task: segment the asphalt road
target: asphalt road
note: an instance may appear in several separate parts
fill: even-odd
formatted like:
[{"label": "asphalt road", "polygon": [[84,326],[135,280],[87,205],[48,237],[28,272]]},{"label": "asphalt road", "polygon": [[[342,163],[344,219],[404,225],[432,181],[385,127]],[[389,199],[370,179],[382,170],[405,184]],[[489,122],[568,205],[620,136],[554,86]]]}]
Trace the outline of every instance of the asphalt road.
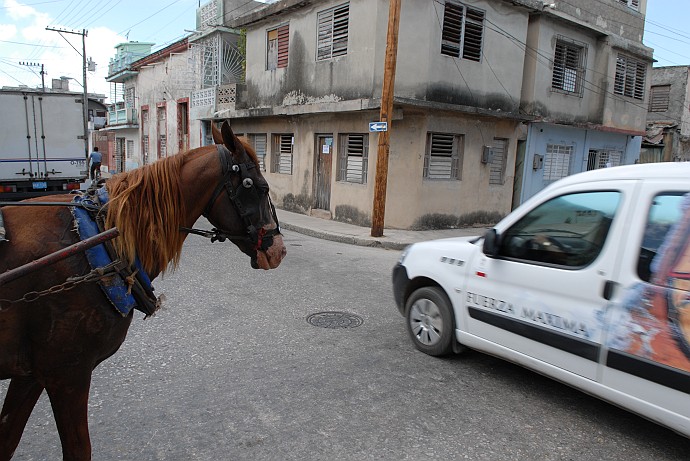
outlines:
[{"label": "asphalt road", "polygon": [[[144,321],[138,312],[122,350],[95,370],[89,410],[94,460],[495,460],[688,460],[690,441],[654,424],[553,381],[497,359],[472,351],[450,359],[434,359],[416,351],[407,337],[391,293],[390,274],[399,252],[324,241],[286,231],[287,258],[277,271],[252,271],[247,258],[229,244],[212,243],[191,235],[179,270],[155,281],[156,291],[168,297],[163,311]],[[60,460],[60,444],[45,393],[32,415],[14,460]],[[358,315],[364,323],[354,328],[323,328],[306,322],[310,314],[337,311]],[[8,382],[0,382],[3,396]]]}]

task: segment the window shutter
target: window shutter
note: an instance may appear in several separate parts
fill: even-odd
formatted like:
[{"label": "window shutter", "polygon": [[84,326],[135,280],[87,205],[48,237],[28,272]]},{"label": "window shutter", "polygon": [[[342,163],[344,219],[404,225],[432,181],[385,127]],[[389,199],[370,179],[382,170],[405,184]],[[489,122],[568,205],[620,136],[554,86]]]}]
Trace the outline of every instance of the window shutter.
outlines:
[{"label": "window shutter", "polygon": [[428,140],[428,153],[425,157],[424,173],[424,177],[428,179],[459,179],[458,164],[458,152],[459,136],[445,133],[430,133]]},{"label": "window shutter", "polygon": [[349,19],[349,3],[317,13],[317,60],[322,60],[347,54]]},{"label": "window shutter", "polygon": [[345,181],[363,184],[366,183],[367,177],[367,157],[366,153],[367,147],[365,144],[366,135],[358,134],[347,135],[347,155],[346,164],[347,162]]},{"label": "window shutter", "polygon": [[462,36],[463,6],[448,2],[445,5],[444,14],[442,34],[441,53],[445,55],[456,57],[460,57],[460,45]]},{"label": "window shutter", "polygon": [[650,93],[649,112],[663,112],[668,110],[670,102],[670,85],[661,85],[657,86],[651,86]]},{"label": "window shutter", "polygon": [[287,67],[288,63],[289,37],[289,25],[285,25],[278,28],[278,47],[277,68],[283,68]]},{"label": "window shutter", "polygon": [[464,28],[463,47],[463,58],[479,62],[481,60],[481,56],[483,33],[484,12],[470,8],[467,8]]}]

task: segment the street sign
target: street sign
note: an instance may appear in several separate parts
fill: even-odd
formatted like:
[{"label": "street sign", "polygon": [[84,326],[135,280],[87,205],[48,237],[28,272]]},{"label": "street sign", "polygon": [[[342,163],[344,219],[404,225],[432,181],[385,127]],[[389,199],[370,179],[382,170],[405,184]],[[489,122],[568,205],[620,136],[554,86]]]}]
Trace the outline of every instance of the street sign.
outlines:
[{"label": "street sign", "polygon": [[380,122],[370,122],[369,125],[369,132],[380,132],[387,131],[387,122],[383,122],[379,121]]}]

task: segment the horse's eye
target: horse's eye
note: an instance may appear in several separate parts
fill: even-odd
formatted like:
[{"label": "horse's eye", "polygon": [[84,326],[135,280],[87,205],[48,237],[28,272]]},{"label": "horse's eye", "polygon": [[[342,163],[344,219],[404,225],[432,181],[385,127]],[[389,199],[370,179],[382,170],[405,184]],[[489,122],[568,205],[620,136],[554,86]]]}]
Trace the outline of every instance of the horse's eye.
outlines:
[{"label": "horse's eye", "polygon": [[253,185],[253,180],[250,178],[247,178],[243,179],[243,186],[246,188],[251,188]]}]

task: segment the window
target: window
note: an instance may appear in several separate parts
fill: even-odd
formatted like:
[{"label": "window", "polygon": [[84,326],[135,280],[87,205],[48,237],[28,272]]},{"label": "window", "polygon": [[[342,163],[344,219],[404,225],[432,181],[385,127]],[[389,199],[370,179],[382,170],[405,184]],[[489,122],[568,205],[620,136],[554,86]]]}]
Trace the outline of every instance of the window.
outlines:
[{"label": "window", "polygon": [[623,155],[622,151],[610,150],[590,150],[588,156],[587,171],[598,169],[611,167],[620,165],[622,156]]},{"label": "window", "polygon": [[639,11],[639,0],[619,0],[617,1],[629,7],[637,11],[638,9]]},{"label": "window", "polygon": [[614,93],[616,94],[641,100],[644,99],[645,76],[646,72],[646,64],[641,61],[622,54],[618,54],[617,59],[614,86]]},{"label": "window", "polygon": [[368,163],[368,134],[344,134],[340,136],[340,144],[338,154],[338,180],[347,182],[363,184],[367,183]]},{"label": "window", "polygon": [[[685,268],[684,279],[689,281],[690,277],[687,271],[690,248],[687,247],[690,242],[687,237],[688,227],[688,213],[690,202],[690,194],[683,192],[665,192],[655,196],[650,207],[640,252],[638,264],[638,275],[642,280],[660,285],[667,286],[675,280],[674,271],[669,264],[664,264],[659,261],[652,263],[659,253],[659,259],[675,259],[671,254],[675,254],[679,267],[682,261]],[[668,238],[672,229],[680,238]],[[660,270],[664,265],[666,274],[653,274]],[[687,233],[683,239],[683,232]],[[685,246],[684,250],[679,246]]]},{"label": "window", "polygon": [[317,55],[316,60],[324,60],[347,54],[348,38],[349,2],[345,4],[319,12],[317,16]]},{"label": "window", "polygon": [[167,156],[167,136],[166,113],[166,109],[165,105],[157,106],[158,137],[158,157],[159,159],[163,158]]},{"label": "window", "polygon": [[277,134],[273,135],[272,158],[272,167],[271,172],[292,175],[294,137],[293,134]]},{"label": "window", "polygon": [[658,85],[654,86],[651,86],[650,91],[649,112],[663,112],[669,110],[670,98],[670,85]]},{"label": "window", "polygon": [[147,134],[142,136],[142,158],[143,164],[148,164],[149,162],[149,135]]},{"label": "window", "polygon": [[132,159],[134,155],[134,140],[129,140],[129,138],[126,142],[126,159]]},{"label": "window", "polygon": [[503,234],[499,255],[504,257],[526,261],[578,268],[588,265],[596,259],[603,246],[620,201],[620,193],[613,191],[600,191],[594,192],[569,194],[552,199],[540,205],[523,217]]},{"label": "window", "polygon": [[423,176],[426,179],[439,180],[457,180],[461,179],[462,173],[462,165],[464,136],[444,133],[428,133],[427,138],[427,144],[424,162],[424,167]]},{"label": "window", "polygon": [[445,55],[462,58],[479,62],[481,57],[485,12],[475,9],[454,1],[447,0],[445,4],[442,33],[441,53]]},{"label": "window", "polygon": [[583,92],[583,84],[585,72],[585,46],[559,37],[557,40],[553,64],[552,89],[563,92],[576,94],[581,96]]},{"label": "window", "polygon": [[288,63],[289,35],[289,25],[286,24],[277,28],[267,31],[267,70],[274,70],[278,68],[283,68],[287,67]]},{"label": "window", "polygon": [[573,146],[552,144],[547,144],[546,154],[544,160],[544,167],[543,177],[544,181],[554,181],[565,177],[569,175],[570,163],[573,152]]},{"label": "window", "polygon": [[248,137],[249,142],[253,148],[258,158],[261,171],[266,171],[265,164],[265,158],[267,150],[267,134],[249,134]]},{"label": "window", "polygon": [[493,152],[494,152],[492,160],[490,164],[489,179],[489,185],[503,185],[505,181],[506,160],[507,154],[508,139],[500,138],[494,138]]}]

